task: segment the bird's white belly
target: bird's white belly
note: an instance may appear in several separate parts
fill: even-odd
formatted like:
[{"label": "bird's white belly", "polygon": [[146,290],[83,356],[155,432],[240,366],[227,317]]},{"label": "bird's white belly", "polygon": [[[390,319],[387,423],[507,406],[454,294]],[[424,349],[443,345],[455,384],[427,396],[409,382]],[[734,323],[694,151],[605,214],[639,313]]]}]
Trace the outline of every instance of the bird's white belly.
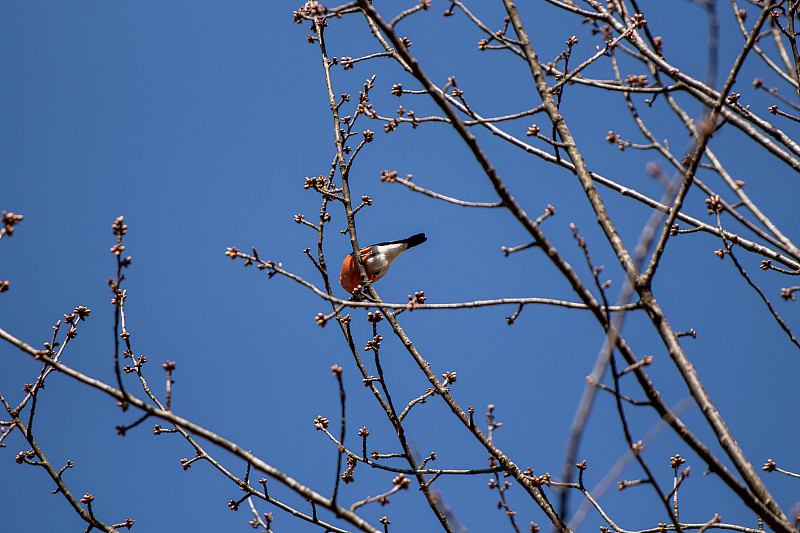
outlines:
[{"label": "bird's white belly", "polygon": [[382,245],[375,250],[366,258],[365,267],[370,273],[372,277],[378,277],[385,273],[394,261],[408,246],[404,243],[400,244]]}]

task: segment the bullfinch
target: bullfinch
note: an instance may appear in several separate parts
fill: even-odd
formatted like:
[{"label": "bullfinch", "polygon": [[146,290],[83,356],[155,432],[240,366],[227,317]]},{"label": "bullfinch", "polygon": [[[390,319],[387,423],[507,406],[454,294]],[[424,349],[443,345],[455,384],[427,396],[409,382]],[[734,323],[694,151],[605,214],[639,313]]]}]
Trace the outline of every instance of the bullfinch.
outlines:
[{"label": "bullfinch", "polygon": [[[406,250],[423,243],[427,240],[424,233],[419,233],[405,239],[374,244],[360,250],[361,258],[370,282],[375,282],[385,275],[394,261]],[[339,278],[340,284],[348,293],[352,293],[362,283],[353,252],[344,258]]]}]

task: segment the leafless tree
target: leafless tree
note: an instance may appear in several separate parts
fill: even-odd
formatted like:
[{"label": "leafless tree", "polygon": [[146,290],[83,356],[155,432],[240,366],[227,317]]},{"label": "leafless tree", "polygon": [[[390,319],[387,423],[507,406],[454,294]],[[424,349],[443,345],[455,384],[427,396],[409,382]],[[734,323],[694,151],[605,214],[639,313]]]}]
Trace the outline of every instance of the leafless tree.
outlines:
[{"label": "leafless tree", "polygon": [[[513,531],[540,529],[532,520],[525,526],[505,491],[516,484],[539,510],[532,517],[563,533],[578,529],[588,512],[602,520],[601,530],[625,533],[625,516],[608,513],[583,477],[592,452],[579,450],[598,393],[609,393],[626,446],[618,452],[638,464],[640,479],[622,480],[615,469],[608,473],[620,490],[645,484],[661,510],[644,532],[722,529],[752,533],[768,528],[779,533],[797,532],[798,511],[785,508],[787,496],[771,494],[763,478],[768,472],[800,477],[768,460],[759,471],[748,458],[708,394],[683,345],[697,333],[679,330],[680,318],[664,310],[655,284],[676,239],[699,239],[742,279],[733,292],[756,295],[776,329],[764,335],[781,335],[800,348],[789,322],[780,315],[776,300],[794,301],[798,286],[787,286],[775,295],[763,279],[800,276],[800,251],[788,235],[796,227],[780,228],[767,214],[775,206],[755,204],[774,186],[764,179],[753,198],[714,140],[727,132],[750,153],[791,174],[800,171],[800,147],[786,131],[799,121],[800,63],[796,40],[797,0],[733,2],[728,6],[713,0],[674,3],[679,16],[705,15],[709,26],[708,65],[705,82],[686,73],[685,58],[669,55],[671,35],[654,35],[672,27],[656,24],[637,0],[547,0],[522,7],[533,17],[559,17],[574,23],[574,33],[550,62],[512,0],[482,3],[447,2],[447,23],[482,32],[476,51],[514,57],[519,71],[530,74],[531,101],[514,102],[518,109],[500,117],[481,111],[487,106],[453,76],[438,82],[399,30],[433,14],[430,0],[403,9],[360,0],[332,8],[310,1],[294,12],[294,21],[311,29],[306,40],[319,48],[320,78],[328,97],[333,146],[330,168],[306,180],[305,188],[319,196],[319,217],[294,219],[316,233],[316,246],[303,250],[319,275],[308,280],[251,250],[229,247],[225,255],[272,278],[282,278],[326,301],[331,310],[315,315],[318,327],[335,322],[341,333],[340,352],[348,355],[348,364],[331,368],[340,390],[340,411],[321,414],[313,423],[338,452],[335,487],[327,494],[323,479],[296,480],[235,443],[175,413],[171,407],[172,361],[165,362],[166,389],[157,393],[126,326],[124,271],[130,264],[123,241],[128,228],[121,216],[114,222],[116,275],[109,283],[114,296],[116,381],[108,384],[77,371],[64,362],[72,338],[91,311],[81,306],[55,324],[52,338],[39,350],[0,328],[0,336],[40,363],[42,370],[17,401],[8,390],[0,396],[6,411],[0,443],[16,437],[28,443],[15,460],[45,469],[60,492],[91,529],[110,531],[134,525],[132,518],[112,525],[95,516],[92,495],[74,496],[61,476],[67,468],[51,464],[33,434],[37,395],[53,372],[99,390],[142,415],[135,423],[116,428],[123,435],[146,420],[157,421],[153,434],[178,433],[195,453],[182,461],[184,469],[205,460],[244,492],[229,507],[249,506],[252,527],[271,531],[272,513],[259,514],[258,507],[280,509],[325,531],[389,531],[390,518],[373,523],[360,512],[412,486],[445,532],[465,529],[436,488],[436,481],[452,476],[491,476],[489,486]],[[469,210],[504,210],[527,236],[525,242],[499,249],[511,262],[519,254],[541,254],[575,293],[572,301],[526,296],[446,303],[430,302],[422,289],[403,302],[384,302],[371,282],[360,252],[358,214],[373,205],[370,196],[352,196],[351,170],[378,135],[434,127],[438,122],[463,143],[496,195],[483,201],[468,201],[420,185],[402,170],[382,170],[379,180]],[[492,404],[482,414],[455,398],[457,372],[436,370],[403,327],[403,314],[508,305],[507,324],[519,326],[525,306],[556,306],[591,315],[605,336],[581,397],[560,399],[576,405],[562,464],[548,465],[539,476],[494,441],[500,424]],[[599,238],[589,241],[575,224],[569,225],[580,263],[571,262],[563,241],[557,249],[549,230],[560,198],[523,202],[490,156],[496,145],[512,147],[529,158],[531,167],[580,184],[582,206],[599,225]],[[724,523],[715,509],[700,523],[685,522],[679,514],[678,493],[690,473],[679,453],[656,465],[642,454],[646,444],[631,427],[631,418],[664,424],[707,473],[717,477],[739,505],[751,510],[751,523]],[[406,416],[428,401],[441,402],[485,454],[462,468],[432,468],[436,453],[420,457],[407,430]],[[368,452],[369,431],[364,423],[353,445],[353,428],[345,422],[346,388],[341,374],[356,371],[396,435],[397,453]],[[645,169],[662,188],[659,199],[644,193],[650,186],[593,171],[586,153],[605,141],[620,152],[644,151],[654,159]],[[395,335],[429,386],[415,398],[399,400],[381,363],[382,336]],[[604,137],[579,144],[573,132],[583,116],[567,112],[579,89],[598,107],[614,106],[627,111],[627,123],[616,113],[618,126],[643,142],[610,130]],[[335,295],[339,260],[325,255],[331,212],[343,215],[362,284],[347,298]],[[635,327],[649,329],[677,378],[648,375],[655,356],[637,353],[622,327],[629,316],[645,317]],[[375,76],[356,82],[355,72],[338,87],[331,71],[368,70],[375,62],[389,60],[396,69],[390,92],[378,96]],[[343,504],[340,485],[355,482],[357,474],[385,480],[385,493]],[[329,50],[327,38],[342,28],[372,36],[371,47],[362,56],[346,48]],[[589,250],[610,250],[624,287],[612,304],[606,275]],[[653,110],[681,125],[691,142],[678,148],[663,140]],[[668,405],[663,391],[682,387],[702,415],[702,422],[688,423],[681,418],[687,404]],[[649,220],[631,229],[628,216],[613,216],[606,207],[611,197],[631,210],[646,208]],[[717,36],[722,23],[742,34],[737,50],[720,53]],[[270,495],[268,482],[276,482],[310,502],[304,509]],[[248,464],[241,478],[217,456],[224,449]],[[10,237],[22,216],[4,212],[1,236]],[[418,105],[435,110],[423,117],[404,107],[390,111],[389,100],[396,97],[407,107]],[[751,83],[739,82],[745,63],[765,73]],[[352,324],[367,318],[372,334],[364,340]],[[786,99],[764,79],[775,79],[793,93]],[[704,205],[689,202],[694,190],[703,191]],[[577,47],[579,39],[593,42],[594,52]],[[673,473],[665,484],[663,471],[667,464]],[[769,97],[771,106],[748,104]],[[576,500],[581,504],[576,515],[569,508]],[[636,234],[636,244],[620,235]]]}]

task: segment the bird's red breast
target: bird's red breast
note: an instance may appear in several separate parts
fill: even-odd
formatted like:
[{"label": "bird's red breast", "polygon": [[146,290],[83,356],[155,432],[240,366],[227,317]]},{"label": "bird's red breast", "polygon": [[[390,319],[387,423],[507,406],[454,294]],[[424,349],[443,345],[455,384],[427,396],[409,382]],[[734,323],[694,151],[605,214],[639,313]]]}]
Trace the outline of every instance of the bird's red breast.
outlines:
[{"label": "bird's red breast", "polygon": [[[377,281],[385,275],[391,265],[405,250],[423,243],[427,240],[424,233],[420,233],[405,239],[375,244],[364,248],[360,250],[361,259],[365,267],[366,273],[371,282]],[[344,258],[339,279],[341,285],[348,293],[352,293],[361,283],[361,279],[353,253]]]}]

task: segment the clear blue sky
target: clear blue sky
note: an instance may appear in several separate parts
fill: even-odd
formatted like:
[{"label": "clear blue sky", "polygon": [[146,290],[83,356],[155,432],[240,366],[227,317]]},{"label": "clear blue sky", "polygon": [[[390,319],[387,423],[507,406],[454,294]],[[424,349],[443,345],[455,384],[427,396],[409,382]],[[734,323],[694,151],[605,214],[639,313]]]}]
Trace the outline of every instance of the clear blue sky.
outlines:
[{"label": "clear blue sky", "polygon": [[[358,375],[335,323],[322,330],[312,318],[330,307],[297,284],[243,268],[224,256],[226,246],[251,247],[318,285],[321,281],[302,250],[316,245],[316,233],[292,221],[297,212],[315,219],[320,198],[302,187],[306,176],[327,174],[333,156],[331,123],[318,47],[306,43],[307,25],[291,24],[296,2],[62,2],[0,1],[0,209],[25,215],[13,238],[0,240],[0,279],[11,280],[11,291],[0,295],[0,327],[36,346],[51,338],[50,325],[80,304],[93,310],[63,361],[112,384],[113,308],[106,280],[114,275],[112,221],[122,214],[130,228],[125,243],[134,263],[126,274],[128,324],[135,353],[148,357],[146,376],[163,398],[163,361],[176,361],[174,411],[239,444],[319,492],[329,495],[335,474],[335,447],[311,424],[318,414],[338,421],[337,388],[329,367],[343,365],[347,390],[348,444],[355,445],[357,427],[371,428],[369,450],[399,451],[390,429]],[[354,196],[371,195],[375,204],[359,214],[359,239],[363,245],[425,232],[429,241],[403,256],[377,287],[384,301],[404,302],[413,291],[424,290],[431,303],[525,296],[576,299],[543,255],[532,249],[505,259],[498,249],[526,242],[524,233],[506,212],[450,207],[379,180],[379,171],[387,168],[445,194],[476,201],[496,201],[492,188],[459,140],[441,124],[384,134],[381,121],[358,126],[376,131],[376,139],[358,159],[351,178]],[[512,328],[503,321],[514,308],[404,313],[402,323],[437,374],[458,371],[453,393],[462,406],[473,405],[482,424],[487,403],[496,404],[496,443],[522,465],[559,476],[570,421],[602,340],[602,331],[586,312],[527,307]],[[683,342],[711,397],[755,465],[771,457],[790,470],[800,470],[797,389],[800,356],[730,265],[712,254],[721,244],[703,233],[671,241],[656,283],[656,294],[677,330],[697,329],[699,338]],[[38,400],[35,434],[53,464],[76,463],[64,476],[74,494],[93,493],[95,514],[107,524],[135,518],[135,531],[248,531],[249,510],[232,513],[225,504],[242,493],[205,463],[183,472],[178,461],[194,451],[177,435],[153,436],[151,420],[122,437],[113,428],[136,420],[104,395],[54,374]],[[430,76],[441,85],[454,74],[470,102],[483,116],[516,112],[539,104],[526,67],[510,55],[476,52],[481,33],[462,16],[442,18],[449,3],[438,2],[401,26]],[[475,132],[514,194],[533,217],[553,203],[558,213],[544,225],[546,233],[583,276],[587,271],[568,229],[573,221],[587,239],[595,264],[605,264],[613,300],[624,280],[574,177]],[[620,98],[607,105],[584,87],[568,86],[563,109],[592,170],[658,198],[660,188],[643,170],[650,153],[620,151],[602,140],[609,130],[642,142]],[[5,532],[83,531],[84,526],[42,471],[13,461],[28,446],[16,435],[0,451],[0,514]],[[732,133],[722,133],[711,143],[777,224],[797,239],[796,176]],[[756,522],[683,444],[666,432],[644,452],[665,487],[671,484],[668,457],[679,452],[693,468],[682,499],[681,519],[704,523],[717,511],[725,521],[756,527]],[[407,418],[407,433],[423,456],[435,450],[439,467],[484,468],[487,456],[437,398]],[[702,10],[682,1],[674,11],[648,13],[653,33],[668,35],[680,22],[684,37],[667,39],[665,51],[696,77],[704,78],[706,26]],[[335,91],[351,93],[350,114],[364,79],[377,74],[373,102],[380,114],[391,115],[399,104],[421,116],[433,110],[427,101],[389,96],[392,83],[415,87],[388,59],[381,59],[334,72]],[[482,477],[437,480],[442,498],[469,531],[501,531],[508,523]],[[624,445],[611,396],[601,394],[583,444],[587,485],[595,485],[623,453]],[[556,14],[542,3],[521,6],[541,58],[555,58],[571,34],[581,39],[574,53],[581,59],[593,54],[597,43],[575,19]],[[689,396],[645,318],[631,316],[624,333],[638,356],[655,355],[651,373],[671,405]],[[607,493],[602,502],[623,527],[635,529],[667,521],[647,487]],[[385,327],[382,358],[397,405],[423,393],[428,383]],[[388,514],[394,531],[436,530],[436,521],[414,489],[363,513],[373,523]],[[352,17],[329,27],[329,55],[357,57],[377,50],[362,18]],[[15,403],[40,366],[7,344],[0,344],[0,391]],[[601,191],[629,249],[650,211],[609,191]],[[744,257],[746,267],[790,324],[800,331],[798,307],[777,297],[792,281],[757,269],[760,258]],[[342,489],[343,504],[390,489],[391,476],[358,466],[355,484]],[[638,99],[643,115],[678,152],[689,138],[660,107],[649,109]],[[349,250],[343,212],[334,210],[325,244],[332,269]],[[521,525],[547,522],[516,486],[508,493]],[[771,475],[767,485],[786,510],[797,500],[798,483]],[[274,511],[276,531],[314,531],[280,511],[260,504],[260,511]],[[641,439],[657,422],[649,411],[630,412],[633,435]],[[710,445],[713,440],[696,408],[689,408],[683,418]],[[722,35],[724,69],[742,39],[726,30]],[[362,311],[353,311],[358,346],[372,337]],[[702,193],[692,192],[686,211],[706,220]],[[308,505],[273,482],[273,494],[304,510]],[[502,25],[501,5],[477,12],[495,27]],[[242,462],[217,449],[216,457],[241,477]],[[743,91],[761,68],[753,59],[740,77]],[[750,100],[762,112],[772,102],[759,95]],[[595,514],[583,526],[588,532],[603,524]],[[586,75],[609,78],[605,67],[592,67]],[[380,2],[379,8],[394,16],[399,7]],[[633,480],[641,475],[633,466],[620,477]],[[511,131],[521,137],[529,124],[517,124]],[[706,183],[722,191],[718,181],[706,174]]]}]

